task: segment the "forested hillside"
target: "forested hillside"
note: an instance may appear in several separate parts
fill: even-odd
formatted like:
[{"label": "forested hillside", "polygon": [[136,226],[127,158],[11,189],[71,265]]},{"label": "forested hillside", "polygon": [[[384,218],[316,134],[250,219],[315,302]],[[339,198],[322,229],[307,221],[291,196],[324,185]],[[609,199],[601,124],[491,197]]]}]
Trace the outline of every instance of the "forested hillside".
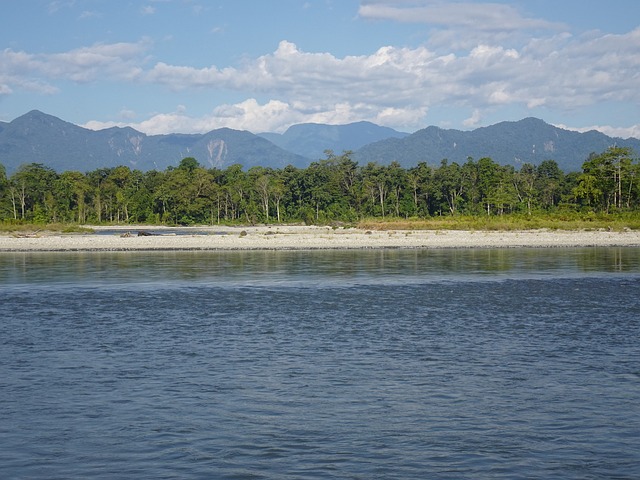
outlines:
[{"label": "forested hillside", "polygon": [[121,128],[115,127],[97,131],[86,129],[38,111],[32,111],[8,123],[0,124],[0,161],[11,174],[21,165],[31,163],[40,163],[57,171],[74,170],[86,171],[123,165],[143,171],[155,169],[159,170],[177,166],[181,159],[190,156],[196,156],[205,166],[223,168],[240,162],[247,168],[257,165],[268,165],[278,169],[290,164],[302,167],[308,165],[308,159],[279,148],[267,140],[249,132],[223,128],[213,130],[205,134],[146,135],[129,127]]},{"label": "forested hillside", "polygon": [[148,135],[128,127],[116,127],[95,131],[78,126],[38,111],[32,111],[7,123],[0,122],[0,161],[11,175],[23,164],[39,163],[60,173],[69,170],[87,171],[124,166],[144,172],[177,167],[181,159],[194,156],[204,167],[223,169],[239,163],[246,169],[256,166],[282,170],[288,165],[304,169],[325,156],[324,151],[354,151],[350,158],[362,165],[374,163],[388,166],[395,162],[407,170],[423,163],[436,166],[443,158],[463,165],[469,158],[490,158],[499,165],[512,165],[516,170],[527,164],[538,166],[546,160],[554,160],[565,173],[578,172],[586,158],[593,152],[602,152],[611,146],[629,148],[640,152],[640,139],[613,138],[596,131],[582,133],[561,129],[534,117],[512,122],[503,122],[469,131],[444,129],[433,126],[418,131],[410,135],[367,122],[359,122],[343,125],[301,124],[291,126],[284,134],[266,133],[258,135],[245,131],[221,128],[202,134],[184,134]]},{"label": "forested hillside", "polygon": [[144,172],[124,166],[97,169],[89,172],[69,171],[59,173],[41,164],[26,164],[10,176],[0,167],[0,220],[9,221],[93,223],[106,222],[188,224],[296,222],[316,223],[351,222],[370,217],[419,218],[459,214],[484,215],[527,214],[558,211],[615,212],[640,209],[640,164],[631,149],[612,147],[600,154],[591,156],[584,162],[581,172],[564,173],[555,161],[547,160],[536,166],[527,163],[520,168],[500,165],[489,158],[469,159],[463,164],[443,160],[439,166],[430,166],[425,163],[406,169],[395,162],[389,165],[369,164],[360,167],[347,152],[342,155],[329,154],[325,160],[314,162],[307,168],[286,167],[282,169],[252,167],[245,171],[240,164],[223,169],[203,167],[194,157],[184,158],[178,166]]},{"label": "forested hillside", "polygon": [[341,125],[309,124],[299,124],[291,126],[283,134],[273,133],[262,133],[261,136],[283,149],[310,159],[315,160],[323,158],[325,150],[342,151],[349,150],[354,151],[358,150],[366,145],[387,139],[396,138],[403,138],[409,135],[387,127],[383,127],[369,122],[356,122],[351,124]]},{"label": "forested hillside", "polygon": [[468,131],[444,129],[433,126],[423,129],[403,138],[391,138],[367,145],[357,151],[354,158],[362,164],[373,161],[387,164],[392,160],[397,160],[404,168],[414,166],[423,161],[431,164],[444,158],[463,164],[469,156],[477,158],[490,157],[500,165],[513,165],[517,169],[525,164],[540,165],[544,160],[554,159],[561,169],[567,172],[579,171],[584,160],[593,152],[601,152],[612,146],[629,148],[640,152],[640,140],[633,138],[624,139],[611,137],[594,130],[583,133],[571,131],[556,127],[536,118],[526,118],[515,122],[501,122],[497,124]]}]

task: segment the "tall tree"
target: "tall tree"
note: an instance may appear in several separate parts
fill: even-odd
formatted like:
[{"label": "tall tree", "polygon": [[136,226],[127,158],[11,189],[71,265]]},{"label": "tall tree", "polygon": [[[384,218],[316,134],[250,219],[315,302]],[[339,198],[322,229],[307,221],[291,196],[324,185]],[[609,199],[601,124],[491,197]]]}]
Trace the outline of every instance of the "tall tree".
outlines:
[{"label": "tall tree", "polygon": [[513,177],[513,181],[515,192],[520,203],[526,206],[527,215],[532,215],[535,196],[535,183],[537,174],[535,166],[526,162]]},{"label": "tall tree", "polygon": [[617,209],[630,208],[636,169],[634,167],[633,151],[629,148],[617,147],[611,147],[599,155],[591,155],[582,168],[583,172],[579,179],[576,194],[582,198],[586,199],[587,203],[598,201],[600,208],[608,212],[612,206]]},{"label": "tall tree", "polygon": [[445,203],[440,205],[440,213],[445,206],[451,215],[455,215],[459,210],[464,200],[463,196],[465,184],[465,177],[462,169],[458,163],[454,162],[449,164],[447,159],[443,159],[439,168],[434,173],[434,182],[437,186],[437,192],[439,199]]},{"label": "tall tree", "polygon": [[57,173],[51,168],[39,163],[32,163],[21,166],[14,174],[11,178],[11,183],[13,187],[14,197],[19,198],[21,217],[23,219],[29,219],[38,222],[46,222],[51,220],[55,216],[54,205],[50,194],[52,186],[57,178]]},{"label": "tall tree", "polygon": [[86,175],[78,171],[64,171],[59,177],[55,185],[56,197],[60,209],[66,220],[81,223],[85,223],[87,219],[87,195],[91,188],[88,182]]},{"label": "tall tree", "polygon": [[554,208],[559,204],[561,197],[564,174],[560,169],[556,161],[552,160],[545,160],[537,167],[536,188],[538,194],[540,205],[547,210]]}]

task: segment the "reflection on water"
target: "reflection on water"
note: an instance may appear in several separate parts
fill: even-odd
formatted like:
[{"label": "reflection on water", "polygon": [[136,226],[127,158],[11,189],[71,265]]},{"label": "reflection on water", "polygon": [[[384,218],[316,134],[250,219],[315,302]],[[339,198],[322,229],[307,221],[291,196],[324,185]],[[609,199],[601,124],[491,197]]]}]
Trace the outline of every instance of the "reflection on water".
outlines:
[{"label": "reflection on water", "polygon": [[343,282],[373,281],[400,282],[429,281],[466,276],[481,276],[504,279],[531,276],[561,276],[608,272],[640,272],[640,248],[619,247],[615,248],[525,249],[382,250],[306,251],[166,252],[85,252],[63,253],[7,253],[0,255],[0,282],[6,284],[50,282],[72,282],[94,284],[115,282],[144,283],[173,281],[202,282],[231,282],[239,280],[254,282],[268,282],[278,278],[300,281]]},{"label": "reflection on water", "polygon": [[254,252],[0,253],[0,479],[220,478],[225,479],[426,479],[531,479],[640,478],[640,248],[589,249],[417,250]]}]

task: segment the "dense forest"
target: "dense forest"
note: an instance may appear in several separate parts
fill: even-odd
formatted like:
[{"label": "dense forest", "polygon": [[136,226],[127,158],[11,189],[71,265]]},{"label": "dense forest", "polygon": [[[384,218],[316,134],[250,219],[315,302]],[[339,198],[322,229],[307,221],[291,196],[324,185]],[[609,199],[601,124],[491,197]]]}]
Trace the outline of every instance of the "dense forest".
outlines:
[{"label": "dense forest", "polygon": [[395,162],[385,166],[372,163],[362,166],[353,161],[349,151],[339,155],[327,150],[326,158],[301,169],[291,166],[281,169],[253,167],[245,171],[241,165],[232,165],[225,169],[206,169],[193,157],[184,158],[177,167],[144,172],[124,166],[99,169],[85,173],[74,171],[59,173],[39,163],[25,164],[9,177],[0,164],[0,220],[11,222],[100,224],[109,222],[189,225],[193,224],[303,222],[308,224],[357,221],[364,218],[426,218],[435,216],[531,214],[562,211],[605,213],[640,210],[640,165],[633,151],[627,148],[612,147],[602,153],[589,155],[579,172],[564,173],[552,159],[537,165],[525,164],[518,168],[499,165],[490,158],[469,159],[463,164],[443,160],[437,166],[421,163],[407,170]]}]

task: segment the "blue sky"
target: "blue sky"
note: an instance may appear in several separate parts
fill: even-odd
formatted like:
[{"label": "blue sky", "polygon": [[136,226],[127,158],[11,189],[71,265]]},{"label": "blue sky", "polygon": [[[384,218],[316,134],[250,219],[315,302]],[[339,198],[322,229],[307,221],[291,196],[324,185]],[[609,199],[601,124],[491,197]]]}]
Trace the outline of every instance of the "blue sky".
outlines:
[{"label": "blue sky", "polygon": [[640,2],[636,0],[521,0],[517,1],[383,0],[2,0],[0,20],[0,121],[9,121],[35,108],[92,129],[129,125],[148,134],[177,132],[199,133],[222,127],[260,132],[285,130],[289,125],[307,122],[342,124],[363,120],[409,132],[431,125],[466,130],[533,115],[561,127],[579,130],[598,129],[612,136],[640,137]]}]

